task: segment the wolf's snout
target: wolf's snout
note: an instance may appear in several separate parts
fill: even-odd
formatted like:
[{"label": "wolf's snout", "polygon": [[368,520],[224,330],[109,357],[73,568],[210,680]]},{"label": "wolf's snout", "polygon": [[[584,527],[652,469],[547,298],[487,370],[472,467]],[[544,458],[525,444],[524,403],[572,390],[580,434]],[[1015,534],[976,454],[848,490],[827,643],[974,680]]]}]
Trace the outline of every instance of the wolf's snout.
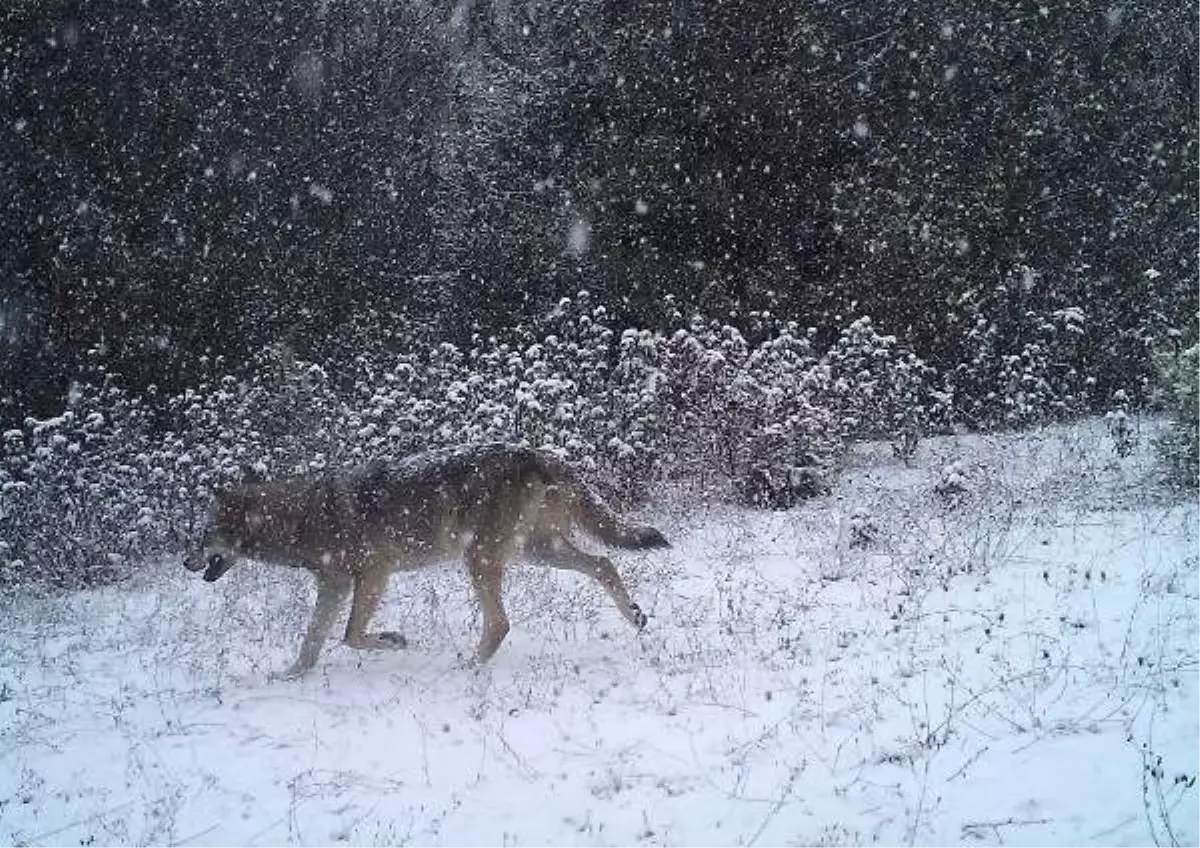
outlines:
[{"label": "wolf's snout", "polygon": [[196,572],[201,570],[205,566],[202,560],[195,552],[184,555],[183,564],[186,569],[191,572]]}]

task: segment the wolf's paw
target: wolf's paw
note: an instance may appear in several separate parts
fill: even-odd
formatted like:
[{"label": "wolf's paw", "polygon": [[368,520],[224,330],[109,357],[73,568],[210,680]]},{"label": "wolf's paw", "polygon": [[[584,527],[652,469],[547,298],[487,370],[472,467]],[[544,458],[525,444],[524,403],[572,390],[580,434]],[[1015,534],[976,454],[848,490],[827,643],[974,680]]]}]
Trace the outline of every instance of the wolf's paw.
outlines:
[{"label": "wolf's paw", "polygon": [[391,649],[404,649],[408,647],[408,642],[406,636],[402,633],[391,631],[384,631],[377,634],[377,638],[383,647]]},{"label": "wolf's paw", "polygon": [[302,679],[308,671],[308,668],[294,665],[285,670],[268,673],[268,680],[273,681],[294,681]]},{"label": "wolf's paw", "polygon": [[381,650],[396,650],[405,648],[409,645],[406,638],[402,633],[388,631],[368,634],[357,636],[349,636],[344,640],[348,646],[356,650],[376,651]]},{"label": "wolf's paw", "polygon": [[648,616],[642,610],[637,603],[630,603],[631,621],[637,630],[640,631],[644,629],[648,623]]}]

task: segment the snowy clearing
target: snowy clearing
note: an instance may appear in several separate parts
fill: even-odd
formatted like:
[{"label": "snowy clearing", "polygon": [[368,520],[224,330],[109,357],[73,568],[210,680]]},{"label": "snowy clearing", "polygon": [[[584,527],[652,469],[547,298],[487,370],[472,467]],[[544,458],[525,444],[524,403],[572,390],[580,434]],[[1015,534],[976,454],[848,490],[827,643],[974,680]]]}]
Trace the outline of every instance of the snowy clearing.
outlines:
[{"label": "snowy clearing", "polygon": [[1148,422],[1134,454],[1119,460],[1101,421],[1016,436],[940,438],[926,441],[908,467],[883,444],[858,447],[833,494],[786,512],[758,512],[673,498],[649,516],[675,544],[669,551],[615,557],[652,622],[639,638],[584,578],[524,567],[508,579],[513,632],[491,664],[480,670],[466,663],[479,627],[466,580],[456,566],[394,578],[376,624],[407,632],[410,651],[363,656],[338,645],[303,682],[270,682],[266,674],[290,663],[315,594],[305,574],[245,566],[211,587],[167,561],[133,585],[9,604],[0,616],[0,842],[16,844],[984,844],[1197,844],[1197,503],[1166,496],[1154,485]]}]

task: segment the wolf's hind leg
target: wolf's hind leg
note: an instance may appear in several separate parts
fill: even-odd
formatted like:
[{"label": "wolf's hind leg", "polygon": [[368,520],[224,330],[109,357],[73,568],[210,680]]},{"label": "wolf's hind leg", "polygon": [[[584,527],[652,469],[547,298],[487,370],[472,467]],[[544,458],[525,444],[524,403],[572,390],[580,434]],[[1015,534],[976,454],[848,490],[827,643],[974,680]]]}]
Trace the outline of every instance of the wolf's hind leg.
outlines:
[{"label": "wolf's hind leg", "polygon": [[584,574],[596,580],[606,592],[620,612],[632,626],[641,631],[648,622],[648,618],[637,603],[632,600],[616,567],[611,560],[606,557],[591,554],[577,548],[564,536],[554,533],[532,538],[527,551],[535,560],[558,569],[569,570]]},{"label": "wolf's hind leg", "polygon": [[314,666],[324,643],[332,627],[333,622],[350,590],[352,584],[350,578],[340,576],[334,577],[320,573],[316,575],[318,589],[317,600],[309,626],[303,640],[298,658],[288,670],[272,676],[282,679],[294,679],[302,676]]},{"label": "wolf's hind leg", "polygon": [[367,633],[366,629],[380,602],[387,584],[389,573],[386,568],[378,567],[364,571],[354,578],[354,593],[350,615],[345,635],[345,643],[352,648],[363,650],[399,649],[407,647],[407,641],[403,634],[388,631],[371,633]]}]

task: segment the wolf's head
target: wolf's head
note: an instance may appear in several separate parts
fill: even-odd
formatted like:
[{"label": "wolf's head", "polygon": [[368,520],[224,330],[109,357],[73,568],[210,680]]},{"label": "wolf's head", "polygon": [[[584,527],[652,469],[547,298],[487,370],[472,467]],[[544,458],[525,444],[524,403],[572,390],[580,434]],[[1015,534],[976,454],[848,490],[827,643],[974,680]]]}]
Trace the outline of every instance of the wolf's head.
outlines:
[{"label": "wolf's head", "polygon": [[238,487],[215,491],[207,527],[197,548],[184,557],[184,567],[193,572],[204,571],[203,577],[206,582],[214,582],[226,573],[239,560],[251,554],[254,547],[255,534],[262,522],[262,514],[253,492],[245,487]]}]

